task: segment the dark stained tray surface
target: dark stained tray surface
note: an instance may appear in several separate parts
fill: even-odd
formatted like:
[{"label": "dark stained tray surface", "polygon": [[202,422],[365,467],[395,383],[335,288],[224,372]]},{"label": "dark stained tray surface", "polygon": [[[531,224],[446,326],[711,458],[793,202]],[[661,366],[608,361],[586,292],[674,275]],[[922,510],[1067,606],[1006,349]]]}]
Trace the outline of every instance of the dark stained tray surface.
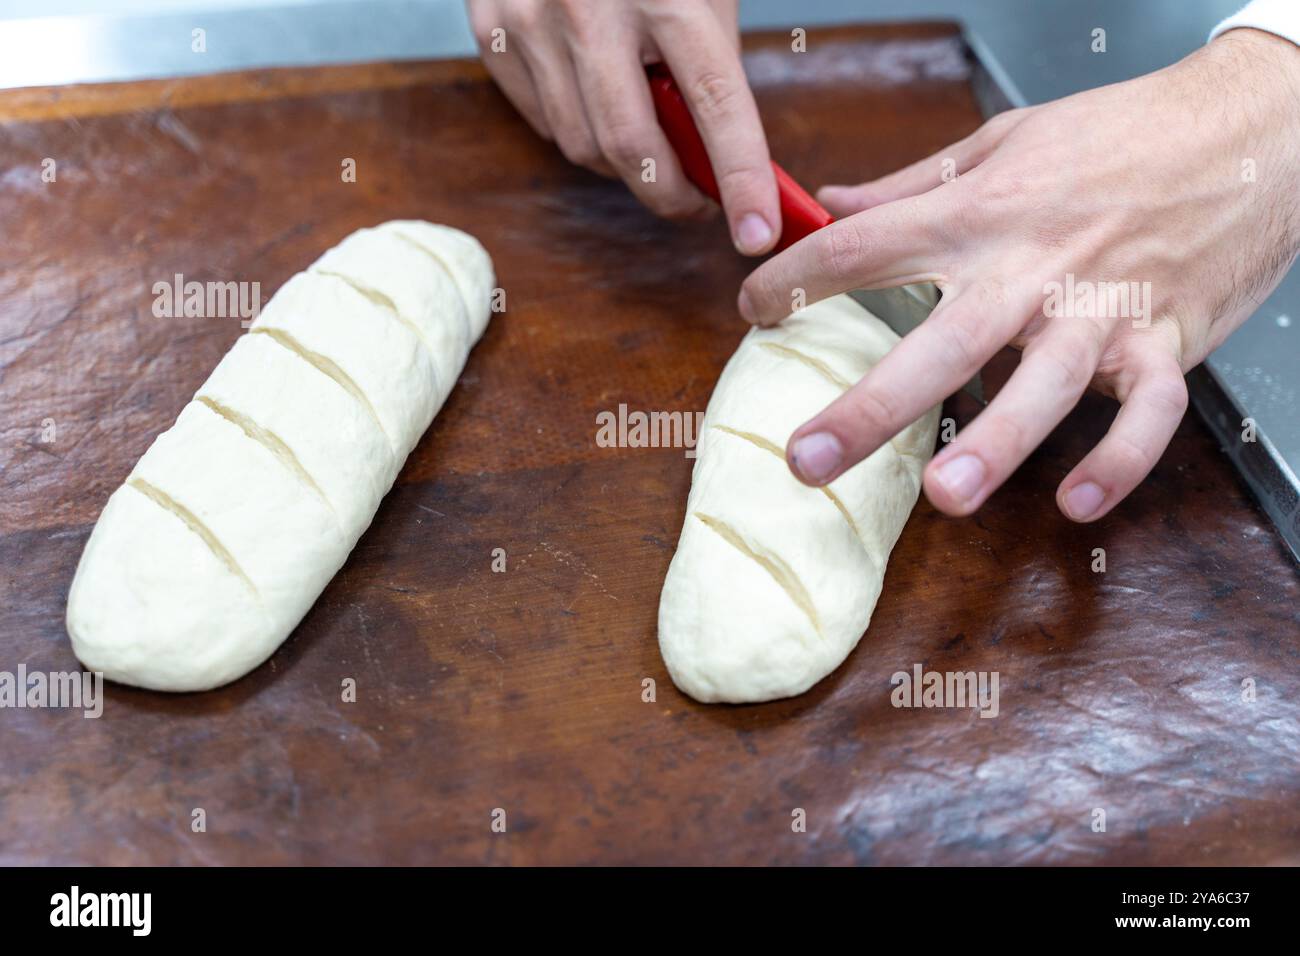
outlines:
[{"label": "dark stained tray surface", "polygon": [[[658,592],[679,531],[692,462],[680,449],[598,447],[597,414],[619,408],[699,412],[744,329],[733,300],[748,266],[731,252],[722,224],[674,225],[652,219],[620,187],[570,167],[525,128],[475,63],[448,62],[248,73],[149,83],[0,94],[0,422],[0,671],[76,669],[62,623],[68,587],[85,539],[107,497],[242,331],[237,319],[156,319],[151,286],[172,279],[260,281],[265,296],[351,230],[395,217],[420,217],[468,228],[491,250],[508,301],[346,566],[272,661],[233,686],[183,697],[109,686],[102,719],[62,710],[0,709],[0,863],[1259,863],[1300,862],[1300,582],[1279,541],[1204,428],[1190,416],[1149,481],[1100,525],[1075,527],[1055,511],[1053,488],[1105,429],[1115,405],[1092,394],[976,517],[952,521],[920,502],[895,551],[869,633],[837,673],[798,699],[750,707],[699,706],[672,688],[655,644]],[[747,62],[776,157],[806,185],[864,180],[938,149],[980,124],[961,34],[945,24],[812,31],[807,54],[791,54],[785,33],[747,38]],[[1001,713],[892,707],[890,676],[920,663],[927,671],[997,671]],[[985,376],[995,388],[1015,362],[1008,353]],[[57,182],[39,181],[44,157],[57,159]],[[945,411],[964,423],[974,410],[956,399]],[[341,182],[340,163],[356,159],[357,183]],[[357,702],[341,701],[344,679],[357,681]],[[194,809],[206,811],[207,832],[191,831]],[[495,548],[506,550],[507,571],[492,572]],[[506,811],[507,832],[491,832],[496,809]],[[1093,572],[1095,548],[1106,549],[1106,572]],[[806,811],[806,833],[791,830],[795,810]]]}]

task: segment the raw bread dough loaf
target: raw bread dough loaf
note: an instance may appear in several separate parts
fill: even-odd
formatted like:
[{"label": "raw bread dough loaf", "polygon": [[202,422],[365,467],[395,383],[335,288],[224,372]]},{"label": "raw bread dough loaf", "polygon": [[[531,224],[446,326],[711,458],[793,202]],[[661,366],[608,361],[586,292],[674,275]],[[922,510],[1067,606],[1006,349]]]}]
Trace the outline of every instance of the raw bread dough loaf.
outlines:
[{"label": "raw bread dough loaf", "polygon": [[868,625],[882,586],[887,559],[919,495],[922,470],[933,451],[940,409],[931,410],[864,461],[821,490],[806,486],[792,476],[784,459],[791,433],[855,383],[892,348],[899,338],[885,324],[844,295],[807,307],[771,329],[752,329],[730,360],[717,383],[703,422],[682,533],[661,594],[658,642],[675,685],[701,702],[754,702],[798,695],[835,669],[855,646]]},{"label": "raw bread dough loaf", "polygon": [[258,666],[282,643],[346,559],[409,454],[444,402],[487,321],[494,279],[490,257],[475,239],[457,230],[422,222],[396,221],[355,233],[284,285],[227,354],[169,430],[158,437],[105,507],[86,545],[69,594],[67,625],[75,653],[87,668],[123,683],[171,692],[201,690],[228,683]]}]

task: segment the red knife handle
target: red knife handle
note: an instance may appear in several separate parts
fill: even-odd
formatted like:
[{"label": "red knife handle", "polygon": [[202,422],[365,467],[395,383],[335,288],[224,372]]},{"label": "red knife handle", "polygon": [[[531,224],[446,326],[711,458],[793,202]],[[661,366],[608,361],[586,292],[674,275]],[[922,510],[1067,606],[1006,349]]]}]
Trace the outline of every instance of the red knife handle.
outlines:
[{"label": "red knife handle", "polygon": [[[720,202],[720,195],[709,157],[686,102],[667,67],[662,64],[654,64],[647,70],[657,117],[689,180],[714,201]],[[775,248],[779,251],[832,222],[834,218],[776,163],[771,162],[778,189],[782,219],[782,233]]]}]

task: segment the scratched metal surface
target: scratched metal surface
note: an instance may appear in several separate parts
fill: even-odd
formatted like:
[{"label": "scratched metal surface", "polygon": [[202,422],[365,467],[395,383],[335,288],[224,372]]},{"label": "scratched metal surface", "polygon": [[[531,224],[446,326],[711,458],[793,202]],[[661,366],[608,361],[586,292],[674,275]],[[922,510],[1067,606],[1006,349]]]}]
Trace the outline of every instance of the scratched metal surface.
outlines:
[{"label": "scratched metal surface", "polygon": [[[700,707],[672,689],[654,642],[658,591],[680,527],[691,463],[679,449],[598,448],[595,415],[614,408],[698,411],[743,331],[733,301],[746,266],[730,253],[721,224],[677,226],[652,220],[616,186],[570,168],[525,130],[473,64],[453,62],[250,74],[118,87],[0,94],[0,416],[0,671],[75,668],[61,618],[76,560],[103,501],[240,333],[236,320],[154,319],[151,284],[172,276],[260,282],[269,292],[352,229],[396,216],[419,216],[472,228],[493,253],[508,302],[350,560],[285,646],[253,675],[215,693],[178,697],[110,687],[100,720],[65,711],[0,709],[0,862],[183,863],[797,863],[1300,863],[1300,583],[1279,542],[1199,423],[1187,420],[1151,480],[1102,524],[1081,530],[1056,515],[1051,489],[1105,427],[1114,406],[1091,396],[976,518],[954,522],[920,503],[895,552],[871,629],[842,669],[800,699],[750,707]],[[749,63],[777,156],[808,184],[873,176],[936,149],[978,125],[963,47],[950,27],[907,25],[812,34],[809,54],[792,56],[782,36],[749,38]],[[932,671],[997,671],[1000,713],[892,707],[890,676],[918,664]],[[339,162],[357,158],[359,182],[341,184]],[[58,182],[39,182],[44,157],[57,158]],[[987,378],[994,388],[1014,359],[1002,355]],[[491,572],[492,549],[506,549],[507,572]],[[343,679],[357,680],[357,702],[340,700]],[[1106,572],[1092,572],[1094,548],[1106,549]],[[495,809],[506,811],[506,833],[490,830]],[[794,810],[806,811],[806,833],[791,830]],[[644,679],[657,681],[656,700],[642,701]]]}]

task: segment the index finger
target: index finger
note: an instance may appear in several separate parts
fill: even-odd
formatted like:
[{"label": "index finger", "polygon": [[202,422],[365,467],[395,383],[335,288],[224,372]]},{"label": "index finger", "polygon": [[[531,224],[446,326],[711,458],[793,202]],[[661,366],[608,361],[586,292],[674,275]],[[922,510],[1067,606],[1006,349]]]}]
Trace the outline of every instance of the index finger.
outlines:
[{"label": "index finger", "polygon": [[768,148],[755,102],[735,48],[714,15],[705,9],[679,4],[670,20],[652,22],[652,35],[683,93],[707,150],[736,247],[743,254],[756,255],[767,251],[776,243],[782,228],[778,194]]},{"label": "index finger", "polygon": [[854,289],[888,287],[941,278],[949,271],[951,252],[936,223],[943,221],[947,200],[929,193],[867,209],[818,230],[756,268],[742,284],[737,307],[749,323],[764,326],[775,324],[791,313],[796,291],[803,305]]},{"label": "index finger", "polygon": [[[656,119],[655,110],[633,37],[612,37],[604,42],[574,49],[573,54],[580,81],[579,87],[597,140],[604,154],[618,174],[639,199],[656,213],[674,218],[690,216],[712,208],[712,204],[688,180]],[[658,157],[656,175],[648,180],[642,175],[647,157]]]},{"label": "index finger", "polygon": [[1031,313],[1041,304],[1042,294],[1029,281],[1012,284],[986,282],[959,294],[955,300],[941,306],[882,359],[860,381],[792,434],[786,453],[791,469],[802,482],[818,486],[826,484],[877,450],[891,438],[964,384],[1024,326]]}]

